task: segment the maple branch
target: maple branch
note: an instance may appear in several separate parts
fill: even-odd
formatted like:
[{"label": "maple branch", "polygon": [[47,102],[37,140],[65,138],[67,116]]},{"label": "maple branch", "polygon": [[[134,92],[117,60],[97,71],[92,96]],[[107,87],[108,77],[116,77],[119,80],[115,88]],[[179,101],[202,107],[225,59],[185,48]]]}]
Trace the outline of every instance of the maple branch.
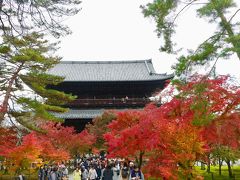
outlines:
[{"label": "maple branch", "polygon": [[235,102],[230,103],[232,104],[227,104],[227,106],[220,116],[219,115],[219,119],[223,118],[229,111],[229,110],[233,108],[235,104]]}]

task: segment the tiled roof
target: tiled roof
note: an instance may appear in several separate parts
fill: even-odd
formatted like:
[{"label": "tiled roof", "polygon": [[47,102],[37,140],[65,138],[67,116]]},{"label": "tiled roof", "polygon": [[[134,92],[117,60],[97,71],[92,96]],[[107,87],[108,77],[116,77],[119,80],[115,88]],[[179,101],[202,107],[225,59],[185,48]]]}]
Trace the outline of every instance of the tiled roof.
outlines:
[{"label": "tiled roof", "polygon": [[92,119],[103,114],[104,110],[105,109],[84,109],[78,110],[80,109],[73,110],[75,109],[70,109],[68,112],[64,113],[51,113],[54,115],[59,118],[66,119]]},{"label": "tiled roof", "polygon": [[110,81],[144,81],[161,80],[165,80],[173,77],[173,75],[161,74],[157,74],[154,69],[151,60],[141,60],[137,61],[62,61],[49,71],[50,74],[52,74],[65,77],[65,82],[73,82],[71,81],[79,82]]}]

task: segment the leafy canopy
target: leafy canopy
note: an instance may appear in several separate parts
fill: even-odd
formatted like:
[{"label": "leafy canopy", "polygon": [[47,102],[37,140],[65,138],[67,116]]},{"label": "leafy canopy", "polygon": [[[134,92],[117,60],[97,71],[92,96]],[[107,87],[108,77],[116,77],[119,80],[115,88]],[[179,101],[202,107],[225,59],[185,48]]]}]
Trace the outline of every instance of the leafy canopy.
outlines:
[{"label": "leafy canopy", "polygon": [[[116,114],[116,119],[111,122],[108,126],[109,130],[104,136],[107,143],[108,151],[110,157],[123,157],[134,158],[140,156],[146,161],[144,169],[151,177],[171,179],[182,179],[186,178],[193,179],[199,178],[193,167],[196,161],[205,160],[211,154],[218,152],[224,160],[234,160],[236,154],[234,154],[240,147],[239,141],[240,125],[239,117],[240,91],[238,86],[229,83],[229,78],[224,76],[213,79],[201,76],[191,77],[190,82],[175,81],[179,94],[173,97],[171,89],[168,94],[173,98],[159,107],[149,105],[142,110],[130,110]],[[223,151],[217,151],[219,147],[223,147]]]},{"label": "leafy canopy", "polygon": [[[9,120],[13,119],[27,128],[36,130],[37,122],[36,120],[42,119],[60,121],[48,112],[53,111],[63,112],[67,110],[58,106],[74,99],[74,97],[52,89],[48,89],[47,85],[56,84],[60,83],[63,79],[63,77],[48,74],[47,71],[59,62],[60,58],[52,55],[54,51],[56,44],[49,44],[48,41],[44,40],[42,34],[34,33],[22,37],[3,36],[3,43],[0,47],[0,57],[3,61],[0,62],[0,88],[1,92],[0,96],[3,100],[1,106],[2,111],[0,113],[0,124],[4,119],[9,121]],[[11,124],[14,121],[10,121]]]},{"label": "leafy canopy", "polygon": [[80,9],[79,4],[82,2],[79,0],[10,0],[12,1],[6,0],[0,0],[0,28],[5,35],[8,34],[13,36],[20,35],[24,35],[32,33],[34,31],[42,32],[43,31],[48,32],[54,36],[57,37],[70,33],[69,28],[62,23],[64,17],[70,16],[74,15],[78,13]]},{"label": "leafy canopy", "polygon": [[[176,75],[180,76],[184,73],[186,74],[190,73],[192,69],[197,65],[203,65],[211,61],[215,61],[214,66],[217,62],[219,58],[229,58],[232,54],[236,54],[240,61],[240,43],[239,39],[240,35],[239,26],[239,21],[233,22],[234,17],[240,12],[234,0],[208,0],[203,2],[199,0],[155,0],[151,3],[149,3],[145,6],[141,6],[145,17],[153,18],[156,23],[156,31],[159,37],[163,38],[163,44],[160,49],[160,50],[168,53],[172,53],[176,52],[174,40],[172,38],[173,33],[177,33],[176,31],[177,19],[186,9],[191,8],[196,8],[196,12],[199,18],[206,18],[209,22],[217,25],[218,29],[207,39],[200,44],[197,49],[190,51],[188,55],[181,56],[178,58],[178,62],[174,67]],[[211,71],[214,69],[212,67]]]}]

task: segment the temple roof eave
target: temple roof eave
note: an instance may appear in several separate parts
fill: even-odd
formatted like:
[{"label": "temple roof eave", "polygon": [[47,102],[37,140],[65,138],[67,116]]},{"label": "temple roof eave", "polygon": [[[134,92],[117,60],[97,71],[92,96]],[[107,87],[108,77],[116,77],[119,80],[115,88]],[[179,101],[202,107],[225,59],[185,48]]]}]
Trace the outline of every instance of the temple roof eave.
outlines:
[{"label": "temple roof eave", "polygon": [[137,61],[92,61],[94,62],[88,61],[68,61],[70,62],[63,61],[58,64],[49,71],[49,73],[54,75],[61,76],[65,78],[64,82],[113,82],[115,81],[120,82],[143,81],[161,81],[173,78],[173,74],[160,74],[156,73],[151,60],[141,60]]},{"label": "temple roof eave", "polygon": [[165,81],[171,79],[173,79],[175,75],[173,74],[164,75],[164,77],[162,77],[162,74],[158,74],[159,76],[160,77],[156,78],[141,80],[137,80],[133,79],[123,80],[98,80],[100,81],[94,80],[68,80],[66,79],[62,82],[73,83],[77,82],[80,83],[84,83],[88,82],[93,83],[100,82],[104,83],[107,82],[105,83],[110,82],[150,82]]}]

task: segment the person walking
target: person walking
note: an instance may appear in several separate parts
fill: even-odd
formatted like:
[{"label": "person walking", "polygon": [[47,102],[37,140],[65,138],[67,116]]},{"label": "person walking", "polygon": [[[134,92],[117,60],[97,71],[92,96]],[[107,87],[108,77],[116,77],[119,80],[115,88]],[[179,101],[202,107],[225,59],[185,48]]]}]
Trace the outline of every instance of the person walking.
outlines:
[{"label": "person walking", "polygon": [[124,162],[123,167],[122,167],[120,175],[121,179],[122,180],[128,180],[129,176],[129,172],[130,172],[129,168],[126,162]]},{"label": "person walking", "polygon": [[130,174],[129,180],[130,179],[131,180],[144,180],[144,176],[142,172],[141,171],[138,166],[135,165],[133,170]]},{"label": "person walking", "polygon": [[97,180],[101,180],[102,174],[102,170],[100,164],[98,163],[96,167],[97,176]]},{"label": "person walking", "polygon": [[106,165],[108,166],[104,169],[103,174],[103,180],[113,180],[113,170],[112,170],[110,165]]},{"label": "person walking", "polygon": [[56,167],[55,165],[50,173],[50,177],[49,180],[59,180],[58,174],[57,170],[58,171],[57,165]]},{"label": "person walking", "polygon": [[89,180],[96,180],[98,176],[96,171],[92,165],[91,164],[88,175]]},{"label": "person walking", "polygon": [[67,166],[65,166],[62,172],[62,178],[63,180],[67,180],[68,178],[68,170]]},{"label": "person walking", "polygon": [[82,180],[87,180],[88,178],[88,170],[83,166],[81,167],[82,175]]},{"label": "person walking", "polygon": [[40,168],[38,172],[38,180],[43,180],[47,179],[44,167],[42,166],[40,166]]},{"label": "person walking", "polygon": [[79,168],[77,166],[73,173],[73,180],[81,180],[81,172]]}]

